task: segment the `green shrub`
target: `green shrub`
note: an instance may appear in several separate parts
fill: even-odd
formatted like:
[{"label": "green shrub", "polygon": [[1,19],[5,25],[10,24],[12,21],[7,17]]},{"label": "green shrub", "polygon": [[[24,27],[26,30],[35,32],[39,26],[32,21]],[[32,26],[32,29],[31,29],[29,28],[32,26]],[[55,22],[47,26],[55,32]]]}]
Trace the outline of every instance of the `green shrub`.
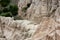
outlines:
[{"label": "green shrub", "polygon": [[0,3],[0,4],[3,9],[1,10],[0,8],[0,16],[6,16],[11,17],[12,16],[13,17],[17,15],[18,13],[18,6],[14,4],[9,4],[10,2],[10,0],[1,0]]},{"label": "green shrub", "polygon": [[5,12],[9,12],[9,9],[8,8],[4,8],[3,10],[4,14]]},{"label": "green shrub", "polygon": [[0,10],[0,15],[2,12],[2,10]]},{"label": "green shrub", "polygon": [[[0,16],[10,17],[14,17],[15,20],[23,19],[19,16],[17,16],[18,12],[18,6],[14,4],[10,4],[10,0],[1,0],[0,3],[0,4],[2,8],[1,10],[0,8]],[[28,9],[26,8],[24,9],[22,10],[24,10]]]},{"label": "green shrub", "polygon": [[1,0],[0,3],[2,7],[6,7],[10,2],[10,0]]},{"label": "green shrub", "polygon": [[11,13],[9,12],[5,13],[1,13],[0,16],[11,17],[12,17]]},{"label": "green shrub", "polygon": [[9,5],[9,10],[12,14],[14,16],[18,14],[18,6],[16,5]]}]

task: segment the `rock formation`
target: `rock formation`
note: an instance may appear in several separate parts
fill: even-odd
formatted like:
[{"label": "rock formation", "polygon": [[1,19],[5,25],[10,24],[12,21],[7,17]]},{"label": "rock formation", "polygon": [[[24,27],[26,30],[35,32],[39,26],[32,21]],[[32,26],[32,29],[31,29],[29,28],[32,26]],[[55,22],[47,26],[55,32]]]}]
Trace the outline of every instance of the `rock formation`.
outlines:
[{"label": "rock formation", "polygon": [[24,20],[14,20],[13,18],[7,17],[0,17],[0,40],[60,40],[60,22],[55,20],[52,18],[48,17],[44,17],[42,21],[41,20],[40,24],[38,24],[32,21]]},{"label": "rock formation", "polygon": [[38,25],[38,24],[35,23],[31,21],[25,20],[13,20],[13,18],[7,17],[0,17],[0,37],[1,39],[0,40],[4,40],[2,39],[7,40],[24,40],[31,37],[34,33]]},{"label": "rock formation", "polygon": [[12,18],[10,17],[4,17],[0,16],[0,40],[60,40],[60,0],[19,0],[18,5],[19,8],[18,15],[24,19],[22,20],[14,20],[13,16]]},{"label": "rock formation", "polygon": [[27,0],[29,1],[25,0],[20,0],[18,4],[19,9],[18,14],[19,15],[24,19],[26,19],[34,21],[37,23],[41,23],[40,22],[43,17],[53,17],[53,15],[54,15],[56,10],[59,6],[60,3],[59,2],[60,0]]}]

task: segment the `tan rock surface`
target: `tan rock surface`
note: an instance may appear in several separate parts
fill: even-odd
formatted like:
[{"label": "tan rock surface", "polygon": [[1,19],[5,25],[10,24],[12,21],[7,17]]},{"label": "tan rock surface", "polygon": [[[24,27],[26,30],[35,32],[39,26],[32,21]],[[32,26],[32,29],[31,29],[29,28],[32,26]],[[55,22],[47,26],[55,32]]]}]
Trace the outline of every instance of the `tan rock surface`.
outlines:
[{"label": "tan rock surface", "polygon": [[18,6],[19,8],[18,15],[22,17],[24,20],[14,20],[14,18],[8,17],[1,17],[0,15],[0,40],[60,40],[60,0],[19,0]]},{"label": "tan rock surface", "polygon": [[[28,19],[28,20],[31,20],[34,21],[34,22],[39,23],[43,17],[49,17],[52,16],[53,17],[52,15],[54,15],[56,10],[58,8],[60,3],[59,2],[60,0],[28,0],[28,1],[27,0],[21,0],[19,1],[18,6],[19,7],[18,15],[20,15],[23,19]],[[24,11],[22,11],[23,10],[23,8],[26,8],[26,9],[24,9]],[[28,7],[27,5],[29,5]],[[24,12],[24,11],[26,11]]]},{"label": "tan rock surface", "polygon": [[3,40],[60,40],[60,23],[59,23],[52,18],[46,17],[44,17],[42,21],[41,20],[40,24],[37,24],[32,21],[24,20],[13,20],[13,18],[7,17],[0,17],[0,39]]},{"label": "tan rock surface", "polygon": [[[5,40],[6,39],[6,40],[24,40],[31,37],[33,35],[37,27],[39,25],[31,21],[28,21],[28,20],[13,20],[13,18],[10,18],[10,17],[0,17],[0,38],[3,38],[3,39],[0,39],[3,40],[3,39]],[[5,38],[5,39],[4,38]]]}]

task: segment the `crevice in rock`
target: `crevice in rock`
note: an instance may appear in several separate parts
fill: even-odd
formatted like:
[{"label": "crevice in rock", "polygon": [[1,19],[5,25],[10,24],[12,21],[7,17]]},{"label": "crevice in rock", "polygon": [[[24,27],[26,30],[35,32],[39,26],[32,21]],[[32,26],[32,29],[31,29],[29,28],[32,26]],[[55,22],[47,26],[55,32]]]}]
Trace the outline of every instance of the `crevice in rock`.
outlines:
[{"label": "crevice in rock", "polygon": [[24,12],[28,11],[27,10],[30,6],[32,2],[30,3],[28,3],[25,8],[24,6],[22,9],[23,13]]},{"label": "crevice in rock", "polygon": [[52,11],[50,14],[49,12],[47,16],[49,17],[53,14],[55,14],[53,13],[57,10],[56,9],[52,10]]}]

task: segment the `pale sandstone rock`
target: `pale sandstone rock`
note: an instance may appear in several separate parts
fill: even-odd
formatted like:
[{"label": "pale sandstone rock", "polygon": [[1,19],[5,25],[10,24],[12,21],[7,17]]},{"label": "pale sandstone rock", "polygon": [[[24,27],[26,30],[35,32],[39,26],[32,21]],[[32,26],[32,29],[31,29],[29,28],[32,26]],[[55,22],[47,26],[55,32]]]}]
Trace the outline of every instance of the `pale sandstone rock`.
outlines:
[{"label": "pale sandstone rock", "polygon": [[[29,1],[25,0],[20,0],[18,4],[19,9],[18,14],[19,15],[24,19],[32,20],[33,21],[37,23],[41,23],[40,22],[42,18],[47,16],[48,17],[49,17],[55,14],[56,9],[59,7],[59,2],[60,0],[27,0]],[[23,12],[22,9],[23,8],[27,6],[27,4],[31,4],[29,5],[31,6],[27,7],[26,12]]]},{"label": "pale sandstone rock", "polygon": [[1,26],[0,30],[1,28],[0,32],[1,30],[0,34],[1,38],[5,37],[5,39],[10,40],[24,40],[31,37],[34,33],[38,25],[38,24],[35,23],[31,21],[25,20],[13,20],[13,18],[7,17],[0,17],[0,25],[1,23],[0,28]]},{"label": "pale sandstone rock", "polygon": [[[18,4],[19,9],[18,14],[19,12],[18,16],[19,14],[24,20],[15,20],[13,18],[7,17],[0,17],[0,37],[1,39],[0,40],[60,40],[60,7],[59,3],[60,5],[60,0],[20,0]],[[30,4],[28,8],[27,8],[25,13],[24,11],[23,13],[22,8],[27,7],[27,4]],[[29,19],[27,20],[24,19]],[[58,1],[59,1],[59,2],[58,3]],[[40,24],[37,24],[38,23]]]},{"label": "pale sandstone rock", "polygon": [[54,17],[55,15],[54,19],[58,22],[60,22],[60,7],[58,7],[56,11]]},{"label": "pale sandstone rock", "polygon": [[52,18],[48,17],[43,17],[42,22],[41,20],[40,24],[37,24],[32,21],[24,20],[13,20],[13,18],[7,17],[0,17],[0,36],[1,40],[60,40],[60,23],[59,23]]}]

